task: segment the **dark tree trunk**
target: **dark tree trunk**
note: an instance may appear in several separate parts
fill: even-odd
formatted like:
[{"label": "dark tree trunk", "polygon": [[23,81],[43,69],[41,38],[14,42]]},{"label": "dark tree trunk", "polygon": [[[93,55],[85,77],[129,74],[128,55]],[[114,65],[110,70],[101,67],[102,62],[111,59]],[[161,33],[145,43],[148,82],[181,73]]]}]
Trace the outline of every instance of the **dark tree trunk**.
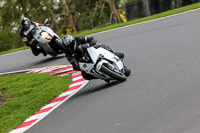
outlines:
[{"label": "dark tree trunk", "polygon": [[75,34],[76,32],[77,34],[77,26],[76,25],[77,23],[75,17],[76,19],[75,14],[75,10],[73,4],[73,0],[61,0],[65,14],[65,15],[67,18],[69,22],[70,26]]},{"label": "dark tree trunk", "polygon": [[170,10],[171,5],[172,1],[173,0],[161,0],[163,1],[159,0],[161,4],[162,13],[163,12]]},{"label": "dark tree trunk", "polygon": [[121,19],[117,10],[115,4],[114,0],[105,0],[108,4],[113,14],[113,16],[115,23],[121,23]]}]

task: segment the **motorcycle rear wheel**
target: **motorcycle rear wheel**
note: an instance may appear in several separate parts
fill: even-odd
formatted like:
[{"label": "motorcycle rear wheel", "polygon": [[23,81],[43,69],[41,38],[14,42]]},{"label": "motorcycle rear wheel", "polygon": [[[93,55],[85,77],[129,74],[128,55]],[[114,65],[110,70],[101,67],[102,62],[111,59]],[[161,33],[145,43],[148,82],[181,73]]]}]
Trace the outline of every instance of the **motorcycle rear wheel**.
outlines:
[{"label": "motorcycle rear wheel", "polygon": [[122,82],[126,81],[126,76],[122,73],[117,73],[112,70],[106,66],[104,65],[102,65],[100,71],[106,74],[107,75],[108,75],[112,78]]}]

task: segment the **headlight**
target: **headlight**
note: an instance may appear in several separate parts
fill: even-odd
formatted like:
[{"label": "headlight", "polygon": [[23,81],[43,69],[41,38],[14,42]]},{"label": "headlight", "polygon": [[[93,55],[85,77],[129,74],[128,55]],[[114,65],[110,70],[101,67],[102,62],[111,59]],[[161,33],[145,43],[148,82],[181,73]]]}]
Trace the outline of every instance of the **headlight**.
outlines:
[{"label": "headlight", "polygon": [[53,38],[46,32],[42,32],[41,35],[42,37],[48,40],[51,40]]}]

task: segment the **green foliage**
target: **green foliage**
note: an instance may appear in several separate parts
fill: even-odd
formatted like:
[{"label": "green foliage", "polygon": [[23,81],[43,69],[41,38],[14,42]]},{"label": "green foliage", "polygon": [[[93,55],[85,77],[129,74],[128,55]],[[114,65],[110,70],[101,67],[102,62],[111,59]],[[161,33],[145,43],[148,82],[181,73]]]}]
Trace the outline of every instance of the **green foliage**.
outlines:
[{"label": "green foliage", "polygon": [[10,32],[11,30],[11,28],[9,27],[3,27],[5,28],[1,30],[0,33],[0,52],[2,51],[6,51],[12,49],[18,48],[23,46],[25,44],[21,43],[21,41],[20,37],[18,33],[14,33]]},{"label": "green foliage", "polygon": [[10,39],[9,41],[8,37],[10,34],[8,28],[6,28],[0,31],[0,51],[8,50],[11,49],[12,45],[8,45],[10,44]]},{"label": "green foliage", "polygon": [[0,13],[1,19],[1,26],[7,26],[12,27],[17,24],[19,20],[20,20],[22,12],[21,14],[21,12],[18,8],[19,4],[18,2],[14,2],[13,0],[7,0],[5,4],[3,6]]},{"label": "green foliage", "polygon": [[[21,40],[19,35],[20,27],[20,21],[22,17],[27,17],[31,20],[36,22],[41,23],[47,18],[48,18],[52,28],[59,36],[62,33],[66,33],[66,28],[71,28],[69,24],[69,18],[66,18],[66,15],[64,11],[64,7],[61,3],[54,0],[25,0],[6,0],[0,1],[0,5],[2,5],[0,15],[0,52],[24,46],[24,44]],[[96,28],[96,27],[103,26],[108,23],[109,23],[114,21],[110,21],[110,16],[112,11],[110,10],[109,6],[105,1],[101,0],[72,0],[73,5],[70,6],[70,13],[76,14],[73,16],[73,20],[77,20],[76,27],[80,31]],[[115,6],[119,5],[119,0],[115,0]],[[66,0],[68,4],[70,0]],[[3,5],[2,2],[6,2]],[[73,8],[74,12],[71,10]]]},{"label": "green foliage", "polygon": [[79,27],[80,31],[82,31],[88,29],[92,29],[102,25],[102,26],[108,23],[109,23],[110,17],[111,12],[109,6],[105,3],[102,1],[97,0],[95,1],[91,1],[88,3],[86,2],[89,2],[85,0],[86,5],[78,10],[81,14],[79,17]]},{"label": "green foliage", "polygon": [[[4,5],[1,10],[0,14],[1,18],[0,25],[0,51],[5,51],[10,49],[17,48],[22,46],[22,44],[19,40],[19,35],[18,31],[16,31],[17,26],[20,20],[21,13],[19,9],[18,8],[18,3],[13,4],[15,3],[11,0],[8,0]],[[15,27],[15,31],[14,29]]]},{"label": "green foliage", "polygon": [[0,90],[5,92],[5,94],[0,94],[4,96],[5,97],[9,97],[14,98],[1,106],[0,107],[0,131],[1,133],[5,133],[15,128],[20,125],[23,121],[36,112],[43,106],[48,103],[55,98],[60,94],[66,90],[71,82],[71,80],[70,76],[60,77],[54,77],[48,74],[43,74],[32,73],[28,74],[13,74],[4,76],[0,76]]}]

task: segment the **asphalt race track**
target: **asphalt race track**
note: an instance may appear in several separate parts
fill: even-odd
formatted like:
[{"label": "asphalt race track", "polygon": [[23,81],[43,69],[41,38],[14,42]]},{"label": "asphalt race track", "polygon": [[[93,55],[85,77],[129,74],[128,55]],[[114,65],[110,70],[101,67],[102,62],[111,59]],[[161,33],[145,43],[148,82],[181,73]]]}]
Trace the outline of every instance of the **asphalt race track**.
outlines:
[{"label": "asphalt race track", "polygon": [[[100,80],[94,80],[89,82],[84,88],[71,98],[56,109],[46,117],[24,133],[196,133],[200,131],[200,22],[200,10],[155,21],[132,26],[95,35],[99,43],[107,43],[116,51],[123,51],[126,55],[124,61],[127,66],[131,68],[132,73],[126,82],[121,83],[117,82],[112,82],[108,84]],[[37,57],[32,56],[30,51],[27,51],[0,57],[0,72],[28,69],[56,64],[68,64],[64,56],[61,55],[54,59],[47,57],[45,58],[41,56]]]},{"label": "asphalt race track", "polygon": [[29,69],[45,67],[55,65],[62,64],[64,65],[69,64],[66,59],[64,54],[58,55],[57,57],[53,58],[52,57],[48,55],[45,57],[41,54],[38,56],[34,56],[29,48],[28,50],[27,50],[20,52],[13,53],[6,55],[0,55],[0,63],[1,61],[0,68],[0,73],[4,73],[14,71],[25,70]]}]

